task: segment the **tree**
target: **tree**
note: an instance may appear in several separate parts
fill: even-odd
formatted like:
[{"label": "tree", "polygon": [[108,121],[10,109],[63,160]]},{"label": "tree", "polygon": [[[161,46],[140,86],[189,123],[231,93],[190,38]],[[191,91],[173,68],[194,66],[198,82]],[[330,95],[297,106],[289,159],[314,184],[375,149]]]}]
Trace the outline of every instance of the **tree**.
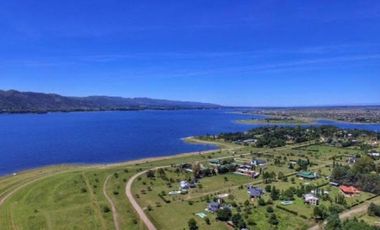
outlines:
[{"label": "tree", "polygon": [[343,194],[338,194],[335,199],[335,203],[342,205],[346,205],[347,203],[345,198]]},{"label": "tree", "polygon": [[166,173],[164,169],[163,168],[159,168],[158,170],[157,168],[157,172],[161,178],[165,178],[166,177]]},{"label": "tree", "polygon": [[199,178],[201,171],[201,167],[199,162],[195,162],[192,166],[192,170],[194,178]]},{"label": "tree", "polygon": [[258,204],[261,206],[265,206],[266,204],[265,200],[263,198],[259,198],[258,200]]},{"label": "tree", "polygon": [[155,176],[155,172],[153,170],[149,170],[146,172],[146,176],[149,178],[153,178]]},{"label": "tree", "polygon": [[315,206],[313,212],[314,218],[318,220],[322,220],[326,218],[328,214],[327,211],[324,206],[320,205],[322,206]]},{"label": "tree", "polygon": [[273,225],[278,225],[279,223],[279,222],[276,215],[274,213],[270,215],[268,222]]},{"label": "tree", "polygon": [[373,203],[370,203],[369,207],[368,208],[368,215],[371,216],[376,216],[380,217],[380,205],[377,205]]},{"label": "tree", "polygon": [[355,217],[354,219],[350,219],[343,222],[342,229],[343,230],[378,230],[378,228],[371,226],[363,221],[364,220],[358,221]]},{"label": "tree", "polygon": [[277,176],[277,177],[279,180],[283,180],[284,179],[284,175],[283,172],[280,171]]},{"label": "tree", "polygon": [[222,208],[224,209],[219,209],[216,214],[217,214],[217,219],[221,221],[228,221],[231,217],[232,213],[230,209],[228,208]]},{"label": "tree", "polygon": [[342,228],[342,224],[337,213],[332,213],[332,215],[331,213],[327,219],[327,223],[325,227],[326,230],[338,230]]},{"label": "tree", "polygon": [[353,167],[353,171],[356,175],[356,173],[360,173],[364,174],[365,173],[369,173],[373,171],[375,171],[376,165],[375,167],[374,161],[373,159],[367,156],[366,156],[359,158],[355,163]]},{"label": "tree", "polygon": [[275,186],[273,186],[271,191],[271,195],[270,195],[272,200],[278,200],[279,198],[280,190],[277,190]]},{"label": "tree", "polygon": [[197,230],[198,228],[197,223],[194,218],[191,218],[188,222],[189,229],[192,230]]},{"label": "tree", "polygon": [[236,214],[234,214],[231,219],[234,225],[237,226],[242,218],[240,214],[238,213]]},{"label": "tree", "polygon": [[204,219],[207,225],[210,225],[210,219],[207,217],[204,218]]}]

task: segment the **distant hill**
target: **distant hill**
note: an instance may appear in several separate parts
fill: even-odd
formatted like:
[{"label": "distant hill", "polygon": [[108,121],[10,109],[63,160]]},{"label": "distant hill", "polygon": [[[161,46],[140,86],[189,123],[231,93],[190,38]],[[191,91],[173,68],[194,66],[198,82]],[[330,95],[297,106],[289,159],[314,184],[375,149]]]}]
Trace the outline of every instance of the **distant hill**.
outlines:
[{"label": "distant hill", "polygon": [[0,113],[40,113],[51,112],[94,111],[125,110],[136,110],[151,109],[164,110],[187,109],[208,109],[219,108],[223,106],[213,104],[196,102],[179,101],[145,98],[130,98],[116,97],[100,96],[78,97],[69,97],[56,94],[50,94],[31,92],[21,92],[14,90],[7,90],[9,91],[0,90]]}]

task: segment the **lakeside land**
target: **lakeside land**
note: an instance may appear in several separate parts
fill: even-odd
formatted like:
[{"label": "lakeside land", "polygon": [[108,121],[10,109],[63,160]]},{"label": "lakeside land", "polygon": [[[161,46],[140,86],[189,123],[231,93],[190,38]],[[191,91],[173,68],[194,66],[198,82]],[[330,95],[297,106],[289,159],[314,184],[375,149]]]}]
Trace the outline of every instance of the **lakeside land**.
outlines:
[{"label": "lakeside land", "polygon": [[[368,214],[367,208],[371,202],[379,204],[379,183],[369,183],[373,180],[378,181],[379,165],[379,159],[370,153],[380,152],[377,142],[378,134],[366,131],[347,131],[334,128],[315,129],[287,128],[272,127],[252,130],[244,133],[235,133],[193,138],[187,138],[187,141],[219,145],[219,150],[191,153],[169,157],[153,158],[124,163],[100,165],[71,165],[55,166],[31,170],[0,178],[0,226],[4,229],[146,229],[146,218],[152,223],[155,229],[173,229],[173,225],[180,229],[187,229],[195,224],[199,229],[230,229],[230,225],[244,226],[250,229],[319,229],[319,224],[334,212],[344,214],[348,212],[373,226],[377,226],[376,217]],[[361,192],[351,195],[344,194],[340,188],[329,182],[354,185]],[[319,203],[315,205],[305,203],[304,196],[313,192]],[[127,197],[127,182],[131,185],[129,194],[141,209],[139,213]],[[349,172],[362,179],[351,182],[346,180],[344,172]],[[261,190],[260,197],[251,198],[248,188]],[[215,211],[205,211],[213,201],[219,201],[220,205]],[[180,188],[181,181],[185,182],[185,188]]]},{"label": "lakeside land", "polygon": [[310,125],[315,124],[315,120],[310,118],[287,117],[276,116],[272,116],[262,119],[253,118],[251,119],[246,119],[238,120],[235,122],[242,124],[247,124],[270,125],[278,125],[282,126],[287,125]]},{"label": "lakeside land", "polygon": [[362,124],[362,123],[369,124],[376,124],[380,123],[380,106],[376,105],[371,106],[331,106],[309,107],[293,107],[271,108],[255,108],[242,110],[242,114],[263,115],[268,116],[276,118],[289,119],[294,119],[302,121],[304,119],[311,120],[316,120],[321,119]]}]

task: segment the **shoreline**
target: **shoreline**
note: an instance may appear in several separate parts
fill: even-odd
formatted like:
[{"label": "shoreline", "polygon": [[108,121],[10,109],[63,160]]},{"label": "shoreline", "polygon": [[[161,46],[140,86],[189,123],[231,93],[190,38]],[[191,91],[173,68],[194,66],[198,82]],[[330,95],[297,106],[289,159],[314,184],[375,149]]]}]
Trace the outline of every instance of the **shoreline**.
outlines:
[{"label": "shoreline", "polygon": [[215,146],[215,149],[208,150],[178,153],[171,155],[156,156],[124,161],[109,163],[67,163],[47,165],[43,166],[25,169],[21,169],[21,170],[9,173],[4,174],[0,174],[0,180],[10,177],[16,176],[20,174],[25,174],[41,170],[45,170],[57,168],[62,167],[63,169],[67,167],[86,168],[105,168],[123,166],[136,165],[158,161],[179,158],[194,155],[202,155],[214,152],[219,150],[223,148],[223,145],[221,144],[196,139],[194,136],[180,138],[187,143],[192,144],[207,145],[211,145]]}]

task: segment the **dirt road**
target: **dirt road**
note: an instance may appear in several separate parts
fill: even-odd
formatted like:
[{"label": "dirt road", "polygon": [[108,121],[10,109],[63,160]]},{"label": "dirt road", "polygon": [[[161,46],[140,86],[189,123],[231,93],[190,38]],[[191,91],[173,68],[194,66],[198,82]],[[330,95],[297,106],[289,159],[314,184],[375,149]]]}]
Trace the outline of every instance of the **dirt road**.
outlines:
[{"label": "dirt road", "polygon": [[120,228],[118,220],[118,214],[115,206],[113,201],[112,200],[108,195],[106,189],[107,184],[111,176],[112,175],[109,175],[104,182],[103,189],[103,193],[106,198],[111,206],[112,213],[114,225],[116,230],[120,230]]},{"label": "dirt road", "polygon": [[[355,207],[340,214],[339,216],[341,220],[349,219],[354,217],[355,216],[361,215],[366,213],[369,205],[371,203],[368,201],[364,203]],[[315,225],[308,229],[311,230],[319,230],[323,229],[322,225],[323,226],[328,222],[324,221],[323,224]]]}]

